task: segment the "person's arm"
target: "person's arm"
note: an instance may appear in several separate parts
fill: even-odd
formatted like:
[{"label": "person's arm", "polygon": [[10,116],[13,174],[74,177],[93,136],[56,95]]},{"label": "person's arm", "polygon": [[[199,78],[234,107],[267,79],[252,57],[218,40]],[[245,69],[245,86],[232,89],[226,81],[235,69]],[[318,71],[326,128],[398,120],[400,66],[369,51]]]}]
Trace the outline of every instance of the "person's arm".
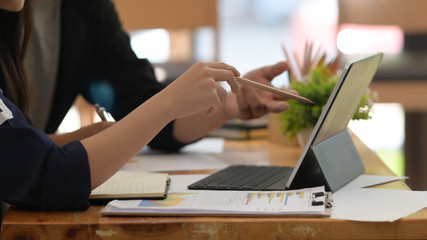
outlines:
[{"label": "person's arm", "polygon": [[234,68],[222,63],[197,63],[166,88],[141,105],[124,118],[100,133],[81,141],[87,151],[90,165],[92,188],[96,187],[106,180],[123,166],[127,162],[163,128],[170,122],[178,118],[182,118],[202,112],[208,117],[216,114],[225,102],[227,93],[216,81],[227,81],[230,85],[233,91],[237,93],[237,82],[234,76],[240,75]]},{"label": "person's arm", "polygon": [[59,134],[49,134],[48,136],[52,139],[54,143],[60,146],[63,146],[73,141],[78,140],[82,140],[86,138],[94,135],[104,130],[114,124],[114,122],[108,122],[102,121],[104,122],[100,122],[96,123],[83,127],[71,132]]},{"label": "person's arm", "polygon": [[[288,99],[250,86],[239,84],[239,91],[236,93],[230,92],[227,97],[226,103],[219,108],[215,115],[207,117],[204,113],[200,113],[176,120],[174,126],[173,133],[176,140],[183,143],[189,143],[198,140],[214,129],[220,126],[231,119],[248,119],[257,118],[271,112],[276,113],[286,110],[289,106],[284,100]],[[244,77],[255,80],[261,83],[271,85],[271,80],[289,68],[287,62],[280,62],[273,65],[263,67],[252,71],[246,74]],[[296,91],[288,90],[294,93]]]},{"label": "person's arm", "polygon": [[57,145],[41,130],[29,125],[22,113],[11,102],[4,98],[5,105],[0,97],[0,107],[6,117],[0,124],[0,151],[2,155],[0,163],[0,199],[19,206],[42,210],[83,209],[89,207],[88,198],[91,191],[109,178],[125,164],[167,124],[177,118],[181,118],[201,112],[209,116],[215,115],[216,111],[224,104],[227,93],[217,81],[227,81],[231,86],[233,91],[237,91],[237,82],[234,76],[240,75],[233,67],[220,63],[198,63],[185,72],[181,77],[137,108],[127,116],[101,132],[80,141],[74,141],[62,147]]}]

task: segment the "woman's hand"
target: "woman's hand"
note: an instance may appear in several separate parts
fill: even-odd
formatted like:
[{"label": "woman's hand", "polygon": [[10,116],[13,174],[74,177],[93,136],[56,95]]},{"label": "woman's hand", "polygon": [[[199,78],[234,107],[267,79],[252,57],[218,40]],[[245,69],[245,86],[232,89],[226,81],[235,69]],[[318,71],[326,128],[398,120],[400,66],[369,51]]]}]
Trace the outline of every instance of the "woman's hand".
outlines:
[{"label": "woman's hand", "polygon": [[179,118],[191,115],[203,111],[209,116],[213,115],[225,102],[227,97],[227,91],[218,83],[221,81],[226,81],[230,86],[233,92],[237,93],[238,89],[238,85],[235,77],[241,74],[233,67],[224,63],[214,62],[212,63],[197,63],[194,65],[173,82],[166,88],[158,94],[162,102],[166,103],[170,106],[170,110],[175,116],[175,118]]},{"label": "woman's hand", "polygon": [[[136,108],[136,109],[109,128],[91,137],[81,140],[87,151],[91,173],[91,187],[95,188],[114,174],[145,145],[149,143],[168,123],[175,119],[189,116],[198,113],[211,115],[224,104],[227,94],[226,92],[217,82],[226,80],[233,90],[237,93],[237,82],[235,78],[239,73],[235,68],[223,63],[197,63],[188,70],[181,76],[160,92]],[[189,127],[199,124],[200,122],[191,123]]]}]

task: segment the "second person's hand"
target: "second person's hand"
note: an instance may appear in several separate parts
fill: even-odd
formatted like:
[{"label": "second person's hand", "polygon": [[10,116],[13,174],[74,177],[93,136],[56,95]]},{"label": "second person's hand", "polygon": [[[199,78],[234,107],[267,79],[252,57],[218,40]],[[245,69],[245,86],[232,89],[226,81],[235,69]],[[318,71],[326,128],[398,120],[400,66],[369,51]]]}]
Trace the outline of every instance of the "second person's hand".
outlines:
[{"label": "second person's hand", "polygon": [[[283,100],[287,100],[287,98],[262,90],[240,83],[238,92],[229,93],[225,106],[225,110],[229,119],[233,119],[237,118],[242,119],[251,119],[260,117],[268,113],[277,113],[285,110],[290,106]],[[245,78],[253,80],[266,85],[272,86],[271,81],[277,76],[288,70],[288,66],[287,62],[279,62],[275,64],[262,67],[251,71],[245,74]],[[290,90],[285,90],[295,94],[297,94],[297,92]]]}]

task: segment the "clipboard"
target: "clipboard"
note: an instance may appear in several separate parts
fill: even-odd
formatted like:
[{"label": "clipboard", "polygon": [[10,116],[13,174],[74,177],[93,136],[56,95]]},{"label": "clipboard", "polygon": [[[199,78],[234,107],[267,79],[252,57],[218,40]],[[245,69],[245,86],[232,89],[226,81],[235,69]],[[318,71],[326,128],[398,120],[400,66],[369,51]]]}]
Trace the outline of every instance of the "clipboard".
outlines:
[{"label": "clipboard", "polygon": [[126,201],[116,200],[108,203],[100,213],[105,216],[204,216],[243,217],[329,217],[332,206],[332,192],[324,192],[324,187],[306,188],[305,189],[288,191],[208,191],[188,190],[184,192],[169,193],[167,199],[163,200],[140,200]]},{"label": "clipboard", "polygon": [[[331,208],[333,203],[333,196],[332,192],[316,192],[312,194],[312,205],[325,205],[325,208]],[[323,197],[324,195],[325,199],[321,200],[319,200],[319,197]]]}]

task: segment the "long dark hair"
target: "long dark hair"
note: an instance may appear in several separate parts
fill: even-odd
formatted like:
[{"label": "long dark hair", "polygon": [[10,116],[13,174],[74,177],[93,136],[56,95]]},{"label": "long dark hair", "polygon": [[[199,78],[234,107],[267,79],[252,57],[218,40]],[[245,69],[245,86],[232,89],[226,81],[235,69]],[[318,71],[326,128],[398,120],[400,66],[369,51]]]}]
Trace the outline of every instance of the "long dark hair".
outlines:
[{"label": "long dark hair", "polygon": [[0,9],[0,61],[2,69],[5,75],[7,97],[15,104],[19,107],[24,114],[27,115],[29,106],[30,92],[30,88],[28,79],[24,69],[23,63],[27,47],[32,26],[32,5],[31,0],[26,0],[23,9],[18,12],[11,12]]}]

